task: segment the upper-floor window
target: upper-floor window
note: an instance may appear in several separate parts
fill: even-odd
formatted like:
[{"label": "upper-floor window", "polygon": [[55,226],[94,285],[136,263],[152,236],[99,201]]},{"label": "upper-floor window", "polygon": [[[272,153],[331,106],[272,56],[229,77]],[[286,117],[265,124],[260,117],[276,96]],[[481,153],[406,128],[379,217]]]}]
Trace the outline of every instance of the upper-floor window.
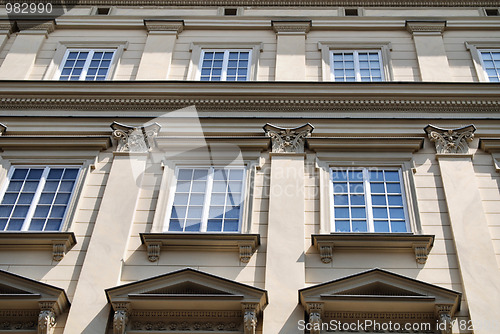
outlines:
[{"label": "upper-floor window", "polygon": [[9,172],[7,184],[3,190],[0,206],[0,231],[58,231],[62,228],[75,187],[80,169],[76,167],[13,167]]},{"label": "upper-floor window", "polygon": [[187,168],[177,168],[175,187],[173,191],[173,197],[168,224],[168,232],[239,232],[241,223],[245,168],[214,167],[204,168],[199,167]]},{"label": "upper-floor window", "polygon": [[251,50],[242,50],[238,49],[230,50],[219,50],[202,50],[200,69],[199,80],[204,81],[249,81],[250,71]]},{"label": "upper-floor window", "polygon": [[333,198],[333,232],[374,232],[378,233],[391,232],[410,232],[405,205],[401,169],[396,169],[361,168],[357,169],[332,169],[331,174]]},{"label": "upper-floor window", "polygon": [[352,81],[366,81],[370,82],[377,81],[385,81],[383,71],[381,52],[378,50],[364,50],[360,51],[354,50],[346,51],[336,50],[332,50],[330,58],[331,77],[333,81],[347,82]]},{"label": "upper-floor window", "polygon": [[500,49],[492,50],[480,50],[481,59],[483,68],[488,81],[493,82],[500,82]]},{"label": "upper-floor window", "polygon": [[108,79],[115,54],[115,50],[105,49],[100,50],[94,49],[68,49],[63,59],[58,79],[64,81],[84,80],[85,81],[100,81]]}]

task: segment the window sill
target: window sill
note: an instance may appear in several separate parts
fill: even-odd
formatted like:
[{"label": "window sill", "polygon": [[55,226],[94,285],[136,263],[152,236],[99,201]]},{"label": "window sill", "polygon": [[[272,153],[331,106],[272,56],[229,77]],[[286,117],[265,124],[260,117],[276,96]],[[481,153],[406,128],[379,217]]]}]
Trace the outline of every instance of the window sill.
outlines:
[{"label": "window sill", "polygon": [[77,242],[73,232],[19,232],[21,231],[11,232],[7,231],[5,232],[0,232],[0,249],[9,249],[22,250],[41,249],[46,250],[51,249],[53,253],[53,260],[60,261],[64,256]]},{"label": "window sill", "polygon": [[402,251],[413,251],[415,254],[416,262],[420,264],[425,264],[434,242],[434,235],[417,235],[409,233],[334,233],[330,234],[315,234],[311,235],[312,239],[312,244],[318,249],[323,263],[331,263],[333,250],[379,250]]},{"label": "window sill", "polygon": [[147,247],[148,257],[149,261],[154,262],[159,260],[162,246],[174,250],[192,250],[201,251],[205,250],[212,251],[239,251],[240,262],[248,263],[253,253],[260,244],[260,234],[218,233],[140,233],[142,244]]}]

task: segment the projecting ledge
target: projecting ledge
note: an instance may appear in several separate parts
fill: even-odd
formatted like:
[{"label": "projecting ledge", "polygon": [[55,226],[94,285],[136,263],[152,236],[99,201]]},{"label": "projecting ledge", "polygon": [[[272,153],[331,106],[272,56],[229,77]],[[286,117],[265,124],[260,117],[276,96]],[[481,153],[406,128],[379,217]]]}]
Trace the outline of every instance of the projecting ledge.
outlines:
[{"label": "projecting ledge", "polygon": [[311,235],[312,239],[312,243],[318,250],[320,254],[322,262],[329,263],[332,261],[332,255],[334,250],[357,250],[414,251],[417,263],[425,264],[429,254],[433,246],[434,239],[434,235],[416,235],[409,233],[333,233],[331,234],[315,234]]},{"label": "projecting ledge", "polygon": [[53,260],[60,261],[64,256],[77,242],[73,232],[0,232],[0,249],[30,250],[33,249],[51,249],[53,253]]},{"label": "projecting ledge", "polygon": [[161,249],[167,247],[171,250],[212,251],[239,251],[240,262],[248,263],[251,257],[260,243],[260,234],[216,233],[140,233],[142,244],[147,247],[148,257],[149,261],[154,262],[159,260]]}]

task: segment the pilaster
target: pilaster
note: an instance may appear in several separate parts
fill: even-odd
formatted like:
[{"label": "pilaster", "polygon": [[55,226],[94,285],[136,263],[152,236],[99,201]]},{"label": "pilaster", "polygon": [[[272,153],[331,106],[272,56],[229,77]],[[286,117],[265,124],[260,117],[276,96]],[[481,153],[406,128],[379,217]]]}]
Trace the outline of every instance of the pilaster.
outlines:
[{"label": "pilaster", "polygon": [[[119,282],[123,259],[128,241],[144,172],[149,151],[153,148],[154,138],[159,130],[159,125],[155,124],[143,127],[134,127],[115,123],[111,125],[114,137],[118,142],[99,212],[81,271],[80,277],[76,288],[74,300],[68,316],[65,333],[104,333],[107,325],[110,309],[109,304],[103,291],[107,288],[114,286]],[[123,313],[115,314],[115,319],[123,319]]]},{"label": "pilaster", "polygon": [[184,22],[181,20],[177,21],[161,20],[144,20],[145,27],[148,31],[148,35],[137,73],[136,80],[167,80],[173,52],[178,34],[182,32],[184,27]]},{"label": "pilaster", "polygon": [[277,37],[276,65],[275,80],[278,81],[305,81],[306,77],[305,50],[305,42],[306,36],[310,29],[311,25],[311,21],[273,21],[272,25]]},{"label": "pilaster", "polygon": [[412,34],[417,54],[417,58],[421,75],[421,81],[434,81],[438,82],[449,81],[453,81],[451,69],[449,65],[442,34],[446,26],[446,21],[406,21],[407,30]]},{"label": "pilaster", "polygon": [[[500,314],[500,275],[491,236],[482,202],[469,148],[469,144],[473,139],[476,128],[472,125],[456,129],[444,129],[428,125],[425,130],[431,141],[435,143],[437,154],[448,212],[465,293],[472,323],[479,324],[488,324]],[[480,326],[473,331],[477,334],[490,333],[487,326]],[[451,321],[444,311],[438,314],[444,322]],[[450,333],[448,326],[446,330],[441,333],[445,334]]]},{"label": "pilaster", "polygon": [[[28,79],[32,68],[35,62],[36,57],[44,41],[50,33],[54,31],[55,27],[55,22],[44,22],[34,26],[34,21],[20,21],[16,24],[21,31],[18,33],[12,46],[4,61],[0,67],[0,80],[21,80]],[[0,38],[0,46],[3,44],[2,40]]]},{"label": "pilaster", "polygon": [[305,198],[304,191],[304,146],[305,138],[309,136],[313,130],[312,125],[308,124],[295,128],[282,128],[267,124],[264,128],[272,143],[271,160],[269,212],[266,259],[265,287],[269,292],[269,297],[271,301],[264,314],[263,330],[267,333],[297,333],[297,322],[303,318],[303,311],[301,306],[297,305],[296,294],[305,284],[304,242],[305,238],[304,225]]}]

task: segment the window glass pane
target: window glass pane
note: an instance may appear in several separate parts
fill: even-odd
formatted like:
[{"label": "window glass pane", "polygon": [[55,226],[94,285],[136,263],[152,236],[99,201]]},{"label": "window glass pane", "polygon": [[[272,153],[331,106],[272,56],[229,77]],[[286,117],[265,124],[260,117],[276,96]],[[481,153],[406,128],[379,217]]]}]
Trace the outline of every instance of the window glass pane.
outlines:
[{"label": "window glass pane", "polygon": [[249,68],[249,51],[204,51],[200,68],[200,81],[219,81],[223,80],[232,81],[246,81]]},{"label": "window glass pane", "polygon": [[336,220],[335,223],[335,232],[350,232],[350,222],[347,220]]},{"label": "window glass pane", "polygon": [[367,222],[365,221],[358,221],[354,220],[356,221],[352,221],[352,231],[355,232],[367,232]]},{"label": "window glass pane", "polygon": [[375,51],[331,51],[331,69],[334,81],[381,81],[382,79],[381,57],[379,52]]},{"label": "window glass pane", "polygon": [[481,51],[480,53],[483,60],[484,69],[487,75],[489,81],[494,82],[498,82],[500,79],[500,50],[492,50],[490,51]]}]

